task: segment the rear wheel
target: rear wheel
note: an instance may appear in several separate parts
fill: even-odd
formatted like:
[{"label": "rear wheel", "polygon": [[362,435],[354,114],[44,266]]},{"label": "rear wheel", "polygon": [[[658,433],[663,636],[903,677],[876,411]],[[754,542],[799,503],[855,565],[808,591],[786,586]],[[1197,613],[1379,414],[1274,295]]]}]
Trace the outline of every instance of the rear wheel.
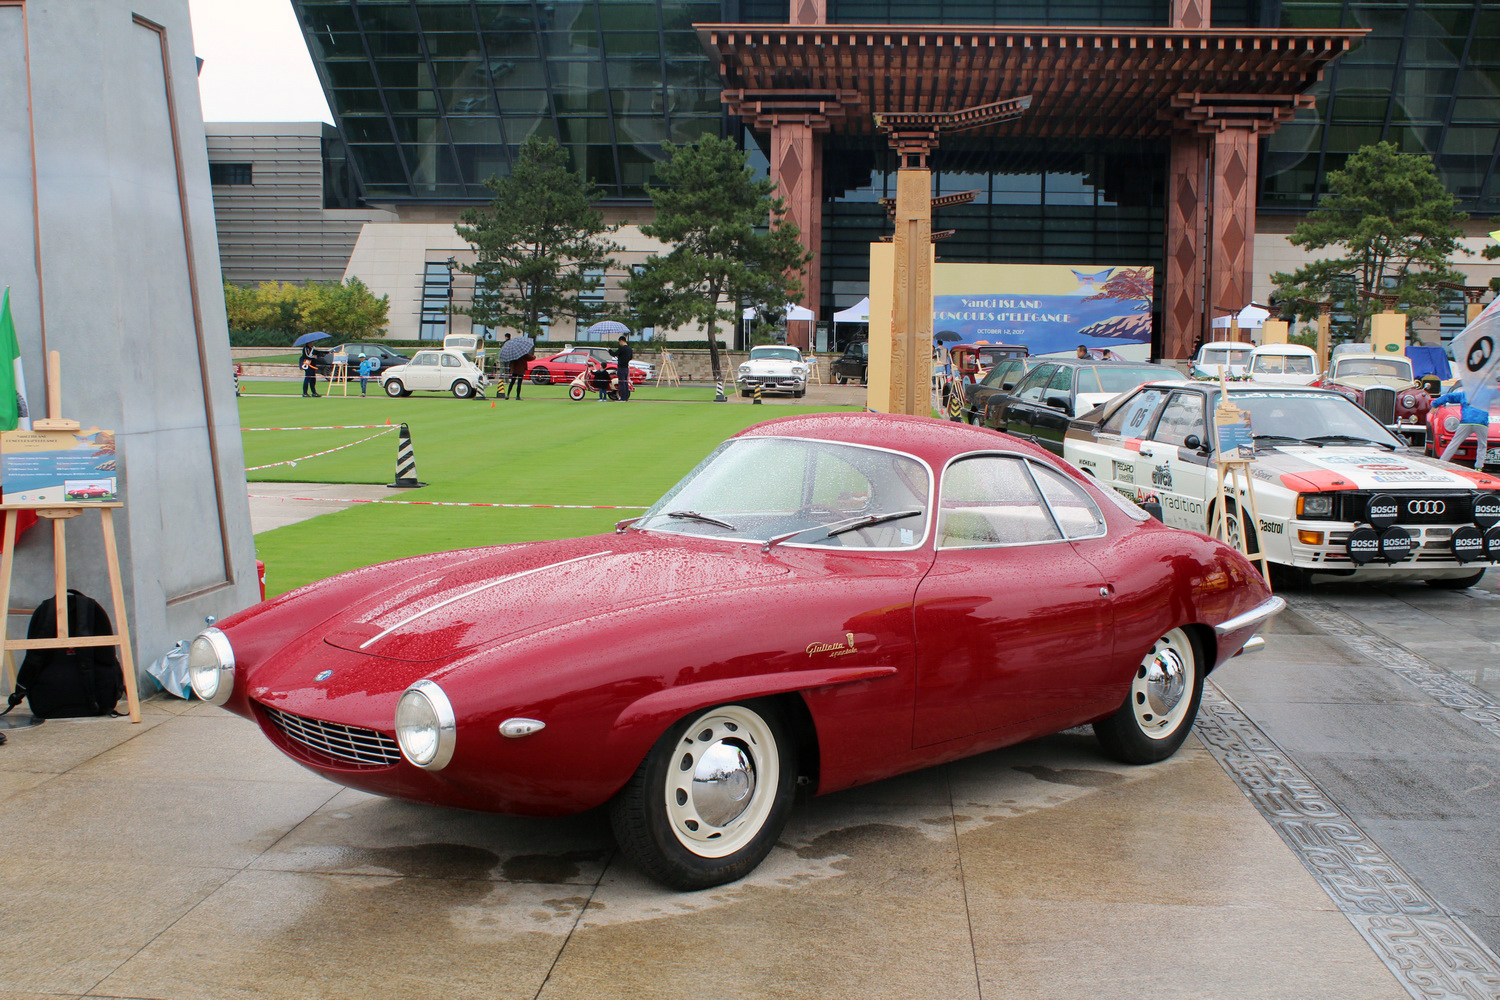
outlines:
[{"label": "rear wheel", "polygon": [[691,715],[671,727],[657,742],[610,807],[611,824],[622,852],[646,875],[675,889],[694,890],[719,885],[748,875],[769,853],[787,820],[793,797],[796,770],[794,749],[779,711],[765,703],[724,705]]},{"label": "rear wheel", "polygon": [[384,384],[384,390],[389,397],[395,398],[405,395],[404,387],[399,379],[388,379]]},{"label": "rear wheel", "polygon": [[473,393],[473,388],[467,381],[459,380],[452,385],[451,390],[454,397],[462,399],[470,397]]},{"label": "rear wheel", "polygon": [[1183,629],[1175,628],[1156,641],[1137,669],[1124,703],[1112,716],[1093,725],[1095,733],[1106,753],[1120,761],[1133,764],[1153,763],[1170,757],[1186,739],[1198,710],[1204,682],[1201,656],[1195,638]]},{"label": "rear wheel", "polygon": [[534,368],[530,373],[530,377],[534,384],[541,385],[546,385],[551,384],[552,380],[551,372],[544,368]]},{"label": "rear wheel", "polygon": [[1429,586],[1439,589],[1452,589],[1457,590],[1472,587],[1480,583],[1485,573],[1483,569],[1468,576],[1455,578],[1437,578],[1425,580]]}]

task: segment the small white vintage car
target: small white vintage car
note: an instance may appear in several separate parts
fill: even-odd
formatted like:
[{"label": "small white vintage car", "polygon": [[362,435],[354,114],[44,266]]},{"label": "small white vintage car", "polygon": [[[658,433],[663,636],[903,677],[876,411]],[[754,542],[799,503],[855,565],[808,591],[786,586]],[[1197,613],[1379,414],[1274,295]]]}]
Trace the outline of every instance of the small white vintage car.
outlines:
[{"label": "small white vintage car", "polygon": [[740,395],[750,397],[758,386],[764,391],[784,392],[798,398],[805,395],[808,367],[798,348],[785,345],[765,345],[752,348],[748,359],[738,367],[737,379]]},{"label": "small white vintage car", "polygon": [[438,391],[451,392],[456,398],[471,398],[482,395],[487,382],[486,376],[466,354],[458,349],[419,350],[407,364],[391,367],[381,372],[380,380],[385,393],[391,397],[409,396],[414,391]]},{"label": "small white vintage car", "polygon": [[[1231,402],[1249,413],[1254,449],[1248,476],[1257,516],[1244,539],[1250,551],[1264,551],[1269,563],[1298,580],[1314,575],[1420,581],[1442,588],[1470,587],[1500,561],[1500,478],[1419,455],[1347,397],[1329,390],[1242,382],[1227,386]],[[1217,384],[1153,382],[1073,420],[1064,440],[1064,457],[1092,477],[1158,513],[1167,525],[1206,532],[1212,527],[1218,484],[1214,414],[1223,390]]]}]

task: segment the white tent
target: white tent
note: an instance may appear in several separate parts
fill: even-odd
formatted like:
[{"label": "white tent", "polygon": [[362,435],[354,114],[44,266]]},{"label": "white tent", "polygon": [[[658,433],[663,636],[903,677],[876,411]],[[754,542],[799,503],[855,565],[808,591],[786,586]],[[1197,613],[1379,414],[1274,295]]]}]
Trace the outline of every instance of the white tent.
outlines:
[{"label": "white tent", "polygon": [[870,299],[866,297],[850,308],[833,314],[833,323],[869,323]]},{"label": "white tent", "polygon": [[[786,320],[812,320],[814,316],[812,310],[795,304],[790,304],[784,307]],[[757,307],[751,306],[743,309],[742,318],[746,320],[753,320],[758,316]]]},{"label": "white tent", "polygon": [[1216,329],[1227,329],[1231,327],[1231,319],[1236,320],[1239,329],[1259,329],[1270,315],[1269,310],[1253,302],[1240,310],[1236,317],[1226,316],[1219,317],[1212,320],[1212,327]]}]

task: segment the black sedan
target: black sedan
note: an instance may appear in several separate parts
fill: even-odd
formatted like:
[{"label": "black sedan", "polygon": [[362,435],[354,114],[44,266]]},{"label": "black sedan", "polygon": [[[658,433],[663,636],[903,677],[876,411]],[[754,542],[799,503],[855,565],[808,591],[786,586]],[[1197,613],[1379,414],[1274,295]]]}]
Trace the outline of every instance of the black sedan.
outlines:
[{"label": "black sedan", "polygon": [[991,404],[999,397],[1010,392],[1021,378],[1045,359],[1037,357],[1023,357],[1006,358],[993,366],[979,382],[963,382],[964,403],[962,409],[962,419],[971,424],[984,422],[985,415]]},{"label": "black sedan", "polygon": [[1058,455],[1063,454],[1063,439],[1071,419],[1116,396],[1148,381],[1185,379],[1176,369],[1157,364],[1058,358],[1042,360],[1008,392],[998,392],[990,400],[984,416],[986,426],[1032,440]]},{"label": "black sedan", "polygon": [[868,341],[857,341],[849,344],[842,355],[831,363],[831,379],[838,384],[844,384],[852,381],[865,382],[868,363]]},{"label": "black sedan", "polygon": [[406,364],[410,361],[409,357],[377,342],[350,342],[329,348],[316,350],[316,362],[318,373],[326,378],[332,374],[333,356],[341,354],[347,355],[349,377],[357,377],[360,353],[377,362],[372,375],[378,375],[387,368]]}]

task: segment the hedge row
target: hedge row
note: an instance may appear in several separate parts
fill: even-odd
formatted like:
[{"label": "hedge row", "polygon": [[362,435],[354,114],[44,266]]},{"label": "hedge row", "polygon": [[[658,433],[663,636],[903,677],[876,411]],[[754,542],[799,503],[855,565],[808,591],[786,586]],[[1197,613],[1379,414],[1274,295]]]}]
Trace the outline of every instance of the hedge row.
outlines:
[{"label": "hedge row", "polygon": [[[283,330],[269,329],[233,330],[229,331],[230,344],[234,347],[291,347],[296,335]],[[395,350],[429,348],[438,346],[436,341],[403,340],[376,338],[352,338],[375,340]],[[538,354],[556,352],[566,347],[587,344],[600,345],[598,341],[537,342],[536,349]],[[699,341],[675,341],[665,345],[672,350],[707,350],[709,346],[707,340]],[[655,350],[654,344],[644,341],[635,341],[633,345],[637,351],[643,354]],[[721,350],[728,350],[727,345],[721,340],[719,344]],[[330,343],[341,342],[336,339],[330,339]],[[605,346],[613,345],[614,341],[608,341]]]}]

